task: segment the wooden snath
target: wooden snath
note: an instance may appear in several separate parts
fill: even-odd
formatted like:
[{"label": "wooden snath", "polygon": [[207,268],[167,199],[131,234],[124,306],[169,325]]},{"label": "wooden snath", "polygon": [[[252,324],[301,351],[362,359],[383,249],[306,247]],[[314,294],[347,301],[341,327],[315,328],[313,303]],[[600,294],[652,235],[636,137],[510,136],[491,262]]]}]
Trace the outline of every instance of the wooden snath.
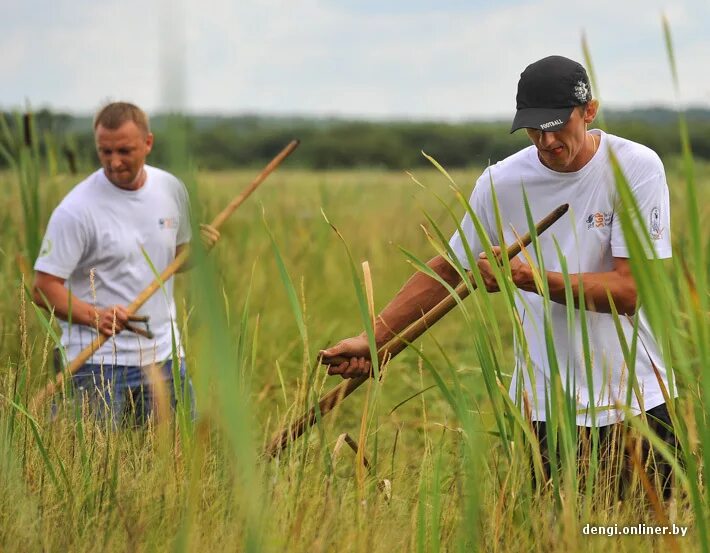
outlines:
[{"label": "wooden snath", "polygon": [[[471,288],[467,282],[462,282],[456,287],[455,292],[460,300],[450,294],[429,311],[384,345],[378,349],[378,360],[383,364],[389,361],[425,332],[455,307],[459,301],[467,297],[476,287],[475,282]],[[290,442],[301,436],[307,428],[311,427],[317,420],[315,405],[285,429],[279,431],[271,440],[264,453],[268,457],[274,457]],[[325,394],[319,401],[317,408],[321,418],[335,408],[340,402],[368,380],[369,376],[361,376],[345,380]],[[536,234],[540,235],[557,221],[568,211],[569,205],[564,203],[554,210],[536,224]],[[533,238],[528,232],[507,249],[507,258],[511,259],[520,253],[523,247],[529,246]],[[337,365],[350,359],[343,357],[331,357],[320,361],[325,365]]]},{"label": "wooden snath", "polygon": [[[211,222],[212,227],[218,230],[232,214],[256,189],[299,145],[299,140],[293,140],[271,160],[253,181],[222,210]],[[41,390],[34,396],[30,404],[31,411],[35,412],[39,406],[50,397],[62,386],[65,376],[74,374],[92,355],[99,348],[107,341],[110,337],[100,333],[71,363],[65,370],[61,372]],[[147,286],[127,308],[129,315],[133,316],[138,309],[170,278],[181,268],[188,258],[190,249],[185,248],[163,271],[151,284]]]}]

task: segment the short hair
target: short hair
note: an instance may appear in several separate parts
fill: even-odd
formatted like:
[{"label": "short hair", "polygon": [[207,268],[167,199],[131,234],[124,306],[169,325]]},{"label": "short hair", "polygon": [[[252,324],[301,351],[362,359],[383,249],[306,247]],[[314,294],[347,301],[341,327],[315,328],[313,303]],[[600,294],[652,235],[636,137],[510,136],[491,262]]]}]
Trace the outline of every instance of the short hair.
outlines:
[{"label": "short hair", "polygon": [[126,122],[133,121],[140,130],[147,135],[150,131],[149,119],[145,112],[137,106],[133,104],[125,102],[112,102],[101,108],[96,114],[94,118],[93,127],[95,132],[99,125],[108,129],[115,130],[122,126]]}]

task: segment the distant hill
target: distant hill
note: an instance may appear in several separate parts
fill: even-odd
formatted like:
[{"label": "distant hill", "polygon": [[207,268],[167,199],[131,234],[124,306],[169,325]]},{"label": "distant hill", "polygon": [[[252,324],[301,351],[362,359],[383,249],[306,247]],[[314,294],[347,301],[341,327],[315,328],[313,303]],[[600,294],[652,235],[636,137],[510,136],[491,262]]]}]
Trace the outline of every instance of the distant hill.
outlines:
[{"label": "distant hill", "polygon": [[[621,110],[609,109],[605,111],[605,115],[609,121],[636,121],[645,122],[651,124],[675,124],[678,119],[678,112],[664,107],[647,107],[633,109]],[[710,122],[710,108],[696,107],[691,107],[685,111],[686,118],[691,121],[703,122],[707,123]]]},{"label": "distant hill", "polygon": [[[356,118],[325,116],[292,116],[244,113],[246,114],[188,114],[191,127],[198,132],[205,131],[219,125],[234,125],[236,132],[245,133],[268,129],[290,129],[307,127],[326,128],[349,123],[368,123],[382,125],[409,123],[438,123],[434,120],[419,121],[415,119],[399,119],[370,121],[362,118]],[[677,122],[678,114],[676,110],[661,106],[626,109],[612,108],[603,108],[603,112],[608,122],[621,122],[632,121],[653,124],[671,124]],[[91,127],[92,115],[66,115],[69,119],[67,130],[71,132],[84,132]],[[710,108],[700,107],[691,107],[684,112],[689,120],[700,122],[710,122]],[[489,125],[506,124],[510,120],[504,119],[483,121],[471,119],[458,122],[444,121],[443,124],[460,125]],[[158,131],[165,127],[167,115],[159,113],[151,117],[152,126]]]},{"label": "distant hill", "polygon": [[[495,163],[529,143],[524,132],[509,134],[509,120],[448,122],[406,120],[374,121],[350,118],[293,116],[194,114],[182,120],[186,129],[189,150],[199,168],[218,169],[262,165],[293,137],[301,138],[302,145],[289,164],[313,169],[364,167],[382,167],[394,169],[408,169],[428,163],[421,154],[422,150],[432,155],[446,167],[457,167]],[[678,113],[662,106],[626,110],[604,109],[608,131],[647,145],[663,156],[673,156],[681,150],[677,129]],[[51,134],[53,144],[61,150],[72,150],[80,163],[95,164],[91,117],[56,113],[43,109],[33,114],[34,124],[40,136]],[[710,159],[710,109],[699,107],[686,112],[693,151],[698,158]],[[159,165],[168,161],[171,141],[175,138],[175,116],[159,114],[152,117],[152,126],[157,140],[151,160]],[[12,133],[19,135],[22,131],[22,120],[18,114],[4,114]]]}]

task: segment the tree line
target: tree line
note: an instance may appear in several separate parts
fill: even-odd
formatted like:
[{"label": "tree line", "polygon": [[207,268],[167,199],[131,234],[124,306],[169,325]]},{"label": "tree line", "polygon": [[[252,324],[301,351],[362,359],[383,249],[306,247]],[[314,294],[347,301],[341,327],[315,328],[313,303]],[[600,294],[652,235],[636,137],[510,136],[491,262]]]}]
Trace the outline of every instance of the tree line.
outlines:
[{"label": "tree line", "polygon": [[[312,169],[363,168],[409,169],[429,164],[421,152],[426,152],[448,168],[495,163],[530,143],[523,131],[510,135],[508,122],[466,122],[368,121],[298,117],[236,116],[213,116],[195,115],[177,119],[182,124],[175,126],[176,116],[158,115],[151,120],[156,141],[150,163],[165,164],[170,157],[170,149],[175,141],[175,128],[181,129],[193,162],[198,168],[213,170],[262,166],[291,139],[298,138],[302,141],[298,154],[288,161],[290,166]],[[64,169],[96,165],[90,116],[77,117],[44,109],[30,115],[4,113],[0,141],[4,149],[10,151],[19,141],[36,140],[41,155],[52,155]],[[681,152],[677,114],[665,108],[606,113],[606,131],[647,145],[664,158]],[[692,149],[696,158],[710,159],[710,110],[698,109],[687,112]],[[0,156],[0,166],[8,166],[6,156]]]}]

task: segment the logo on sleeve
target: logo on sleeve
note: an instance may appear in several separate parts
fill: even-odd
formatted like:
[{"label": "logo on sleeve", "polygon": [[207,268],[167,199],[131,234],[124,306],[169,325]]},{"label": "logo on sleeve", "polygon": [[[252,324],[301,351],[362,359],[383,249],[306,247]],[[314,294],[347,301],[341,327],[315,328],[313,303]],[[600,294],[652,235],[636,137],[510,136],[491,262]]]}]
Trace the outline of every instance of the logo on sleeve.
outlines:
[{"label": "logo on sleeve", "polygon": [[660,218],[660,209],[657,207],[652,207],[649,218],[649,228],[650,236],[652,240],[659,240],[662,236],[662,232]]},{"label": "logo on sleeve", "polygon": [[172,229],[176,229],[178,225],[177,217],[167,217],[163,218],[159,218],[158,222],[159,224],[159,228],[162,230]]},{"label": "logo on sleeve", "polygon": [[599,211],[588,215],[586,219],[587,229],[602,228],[610,225],[613,221],[613,211],[603,212]]},{"label": "logo on sleeve", "polygon": [[43,257],[48,255],[51,253],[53,244],[52,243],[51,239],[47,238],[45,238],[43,242],[39,253],[39,257]]}]

